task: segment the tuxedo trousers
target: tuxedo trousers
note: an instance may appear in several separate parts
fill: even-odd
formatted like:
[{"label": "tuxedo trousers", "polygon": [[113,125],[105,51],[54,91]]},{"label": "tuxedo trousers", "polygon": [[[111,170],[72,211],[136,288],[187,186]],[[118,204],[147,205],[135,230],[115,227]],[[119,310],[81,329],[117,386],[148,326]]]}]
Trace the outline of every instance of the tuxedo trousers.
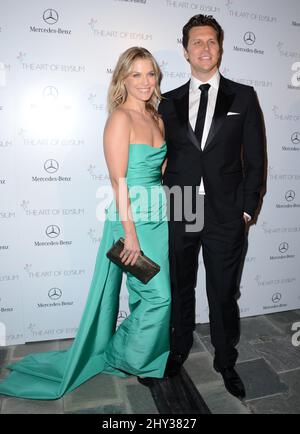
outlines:
[{"label": "tuxedo trousers", "polygon": [[194,232],[187,230],[187,221],[174,221],[171,214],[169,218],[169,253],[172,299],[171,332],[171,350],[181,354],[186,358],[193,344],[193,332],[195,328],[195,290],[197,283],[199,253],[202,246],[203,258],[206,276],[206,288],[209,310],[211,341],[215,349],[215,360],[220,368],[233,367],[236,361],[238,354],[235,348],[239,340],[240,330],[239,312],[237,298],[239,291],[238,279],[245,240],[245,223],[243,217],[224,223],[217,222],[208,201],[205,196],[204,205],[204,226],[202,230]]}]

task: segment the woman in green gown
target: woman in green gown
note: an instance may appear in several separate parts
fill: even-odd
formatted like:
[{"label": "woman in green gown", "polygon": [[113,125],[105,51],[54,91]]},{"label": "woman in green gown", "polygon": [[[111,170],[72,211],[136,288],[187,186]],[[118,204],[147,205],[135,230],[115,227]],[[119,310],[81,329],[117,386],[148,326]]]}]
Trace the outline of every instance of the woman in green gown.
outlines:
[{"label": "woman in green gown", "polygon": [[[161,72],[153,56],[145,49],[133,46],[121,55],[115,69],[109,91],[109,115],[104,132],[104,151],[115,198],[106,210],[106,218],[89,293],[75,340],[69,350],[32,354],[7,367],[12,371],[0,384],[0,394],[33,399],[57,399],[68,393],[93,376],[102,373],[124,377],[135,374],[144,385],[144,378],[163,378],[169,353],[170,301],[170,284],[168,254],[168,225],[166,215],[166,200],[161,181],[166,162],[166,148],[163,124],[156,110],[160,95],[159,86]],[[119,305],[119,296],[123,270],[108,259],[106,253],[121,236],[125,238],[125,247],[120,256],[124,264],[134,264],[141,250],[161,267],[160,272],[145,285],[128,272],[126,280],[129,296],[130,315],[116,328]]]}]

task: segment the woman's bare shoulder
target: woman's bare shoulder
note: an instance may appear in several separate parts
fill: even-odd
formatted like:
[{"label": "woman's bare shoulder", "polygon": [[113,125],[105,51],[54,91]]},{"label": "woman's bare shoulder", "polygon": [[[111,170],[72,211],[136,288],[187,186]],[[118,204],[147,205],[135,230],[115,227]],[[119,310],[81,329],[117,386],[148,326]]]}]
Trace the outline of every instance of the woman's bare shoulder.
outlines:
[{"label": "woman's bare shoulder", "polygon": [[120,130],[124,132],[125,130],[129,131],[131,127],[130,128],[131,123],[131,119],[127,111],[122,108],[116,108],[108,117],[105,126],[105,132],[115,133]]},{"label": "woman's bare shoulder", "polygon": [[113,143],[118,143],[118,147],[123,142],[129,142],[131,127],[131,123],[130,118],[128,114],[125,110],[121,108],[117,108],[110,114],[106,122],[104,130],[104,142],[107,145]]},{"label": "woman's bare shoulder", "polygon": [[107,120],[107,122],[111,123],[120,122],[130,122],[131,118],[129,113],[128,110],[125,109],[121,107],[118,107],[110,114]]}]

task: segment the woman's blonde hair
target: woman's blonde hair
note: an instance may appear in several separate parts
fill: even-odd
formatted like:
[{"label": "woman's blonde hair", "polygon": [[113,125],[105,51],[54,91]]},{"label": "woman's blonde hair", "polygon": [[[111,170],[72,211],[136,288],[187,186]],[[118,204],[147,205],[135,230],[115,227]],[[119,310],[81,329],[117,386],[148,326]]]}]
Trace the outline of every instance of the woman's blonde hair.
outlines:
[{"label": "woman's blonde hair", "polygon": [[153,70],[157,79],[155,89],[149,101],[146,102],[146,109],[157,122],[159,118],[157,111],[157,104],[161,99],[160,85],[162,74],[158,64],[150,52],[146,49],[142,47],[131,47],[121,54],[115,67],[108,93],[108,111],[110,113],[127,100],[127,92],[124,81],[131,72],[133,63],[138,59],[146,59],[151,61],[153,66]]}]

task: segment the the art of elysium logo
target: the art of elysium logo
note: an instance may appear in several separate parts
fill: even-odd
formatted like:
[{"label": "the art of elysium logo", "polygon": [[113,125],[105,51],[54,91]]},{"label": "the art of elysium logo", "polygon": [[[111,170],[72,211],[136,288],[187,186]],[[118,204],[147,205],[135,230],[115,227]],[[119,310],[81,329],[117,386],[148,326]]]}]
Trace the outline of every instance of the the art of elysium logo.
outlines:
[{"label": "the art of elysium logo", "polygon": [[237,82],[243,84],[257,88],[258,87],[269,88],[273,87],[273,82],[268,79],[264,79],[254,78],[253,76],[253,72],[251,78],[249,76],[248,78],[239,76],[233,75],[231,71],[228,67],[224,67],[222,70],[222,75],[226,76],[225,77]]},{"label": "the art of elysium logo", "polygon": [[87,234],[92,242],[92,243],[99,244],[100,244],[101,240],[101,236],[98,236],[98,232],[96,232],[96,229],[90,228]]},{"label": "the art of elysium logo", "polygon": [[220,7],[211,4],[211,2],[208,2],[205,4],[201,2],[182,1],[166,0],[165,2],[167,7],[171,7],[175,9],[179,8],[180,9],[190,9],[194,12],[193,13],[212,14],[220,13],[221,11]]},{"label": "the art of elysium logo", "polygon": [[288,285],[297,285],[297,279],[294,277],[287,277],[267,279],[263,280],[262,275],[258,275],[254,278],[257,283],[258,287],[262,287],[266,288],[269,287],[282,286],[286,287]]},{"label": "the art of elysium logo", "polygon": [[49,8],[42,12],[42,19],[45,25],[50,26],[48,27],[44,27],[30,26],[30,32],[39,33],[53,34],[62,35],[71,35],[71,30],[67,29],[62,29],[61,27],[57,27],[55,26],[58,22],[60,17],[58,11],[52,8]]},{"label": "the art of elysium logo", "polygon": [[300,114],[290,113],[284,113],[280,111],[280,107],[274,105],[272,109],[272,111],[276,120],[281,121],[297,122],[297,125],[300,121]]},{"label": "the art of elysium logo", "polygon": [[[159,66],[162,72],[165,79],[186,80],[188,80],[191,74],[185,71],[180,71],[177,66],[173,59],[169,59],[167,60],[163,58],[159,59],[158,57]],[[179,38],[177,41],[179,45],[181,45],[183,40]]]},{"label": "the art of elysium logo", "polygon": [[291,60],[299,60],[300,58],[300,52],[296,51],[291,51],[290,49],[286,49],[285,46],[286,45],[282,42],[280,40],[277,44],[277,47],[279,52],[282,57],[285,57]]},{"label": "the art of elysium logo", "polygon": [[78,73],[86,73],[86,66],[84,65],[65,64],[51,63],[36,63],[28,59],[27,53],[20,51],[16,57],[19,62],[21,66],[23,71],[34,72],[34,71],[39,72],[49,72]]},{"label": "the art of elysium logo", "polygon": [[[255,12],[244,9],[234,9],[235,3],[236,5],[236,0],[227,0],[226,2],[226,6],[229,13],[231,17],[234,17],[240,19],[244,19],[266,23],[273,24],[277,23],[277,17],[275,17],[268,15],[264,15],[260,13]],[[241,2],[237,2],[238,5]]]},{"label": "the art of elysium logo", "polygon": [[99,181],[107,183],[109,186],[110,184],[110,178],[108,173],[97,173],[96,170],[96,165],[94,164],[90,164],[87,170],[93,180],[98,182]]},{"label": "the art of elysium logo", "polygon": [[79,278],[85,276],[85,269],[58,269],[52,270],[54,269],[33,270],[32,265],[33,264],[27,264],[23,267],[30,279],[50,279],[63,277],[64,278],[75,278],[73,277]]},{"label": "the art of elysium logo", "polygon": [[112,38],[132,40],[139,41],[148,41],[153,39],[152,34],[148,33],[138,32],[134,32],[125,30],[109,29],[105,29],[101,28],[99,24],[97,19],[91,18],[88,24],[92,32],[95,37]]},{"label": "the art of elysium logo", "polygon": [[296,236],[295,235],[299,236],[300,232],[300,226],[284,227],[278,227],[274,226],[274,227],[269,226],[267,222],[263,222],[261,225],[261,227],[265,235],[285,234],[292,234],[292,236]]},{"label": "the art of elysium logo", "polygon": [[26,216],[30,217],[34,217],[38,218],[42,216],[61,216],[65,217],[76,216],[82,216],[82,218],[85,214],[85,209],[83,208],[42,208],[44,209],[38,208],[32,208],[28,205],[31,203],[27,200],[23,200],[20,205],[23,209]]},{"label": "the art of elysium logo", "polygon": [[[79,147],[85,145],[85,141],[77,138],[72,138],[50,137],[44,136],[46,137],[30,137],[28,130],[23,128],[19,128],[18,135],[25,146],[40,147],[60,147],[58,146],[65,147]],[[8,141],[4,142],[0,142],[0,147],[8,147],[13,145],[13,143]]]},{"label": "the art of elysium logo", "polygon": [[99,100],[99,98],[96,93],[90,93],[88,99],[88,100],[90,104],[94,111],[95,110],[100,111],[104,111],[105,109],[105,104],[101,101],[103,100]]}]

